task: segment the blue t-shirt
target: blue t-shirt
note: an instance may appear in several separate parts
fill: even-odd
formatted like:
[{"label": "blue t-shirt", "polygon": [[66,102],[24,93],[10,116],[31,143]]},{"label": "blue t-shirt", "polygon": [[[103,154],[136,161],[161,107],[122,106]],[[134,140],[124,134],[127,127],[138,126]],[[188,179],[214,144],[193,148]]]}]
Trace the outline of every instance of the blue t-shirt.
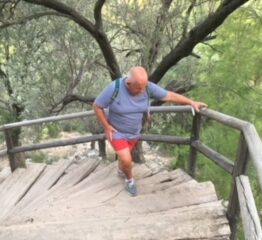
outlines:
[{"label": "blue t-shirt", "polygon": [[[113,134],[113,139],[122,139],[120,138],[130,139],[139,138],[142,127],[142,123],[143,113],[148,111],[148,107],[150,106],[149,96],[146,90],[138,95],[132,95],[129,91],[125,83],[126,78],[120,78],[120,84],[119,91],[117,96],[112,103],[111,99],[115,89],[115,81],[113,81],[99,94],[95,100],[96,105],[102,108],[108,108],[108,121],[118,132]],[[166,97],[168,91],[155,84],[151,82],[148,82],[148,91],[151,97],[155,99],[160,100]]]}]

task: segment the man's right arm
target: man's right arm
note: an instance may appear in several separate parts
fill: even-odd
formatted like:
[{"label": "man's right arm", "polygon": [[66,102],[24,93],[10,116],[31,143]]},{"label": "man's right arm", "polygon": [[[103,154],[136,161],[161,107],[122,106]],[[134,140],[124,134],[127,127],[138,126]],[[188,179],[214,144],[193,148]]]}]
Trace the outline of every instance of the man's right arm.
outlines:
[{"label": "man's right arm", "polygon": [[116,132],[118,131],[114,128],[112,126],[108,121],[107,117],[103,108],[100,107],[94,103],[93,104],[93,108],[96,115],[99,121],[104,129],[107,138],[111,143],[112,139],[112,136],[114,132]]}]

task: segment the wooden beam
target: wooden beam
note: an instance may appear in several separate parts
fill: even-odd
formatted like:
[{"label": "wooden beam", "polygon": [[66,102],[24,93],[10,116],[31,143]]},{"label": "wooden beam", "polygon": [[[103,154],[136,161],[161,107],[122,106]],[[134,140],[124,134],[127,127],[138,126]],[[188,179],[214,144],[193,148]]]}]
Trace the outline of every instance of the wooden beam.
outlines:
[{"label": "wooden beam", "polygon": [[[71,139],[64,140],[60,140],[44,143],[29,145],[17,147],[14,147],[12,150],[8,151],[12,154],[29,151],[44,149],[49,148],[65,146],[70,145],[80,144],[82,143],[96,141],[105,139],[105,135],[103,134],[98,134],[96,135],[88,136]],[[140,139],[144,141],[163,142],[175,144],[189,144],[190,142],[190,138],[173,136],[159,135],[149,134],[147,135],[142,135]]]},{"label": "wooden beam", "polygon": [[200,114],[207,117],[217,121],[225,125],[236,129],[241,130],[247,125],[250,124],[247,122],[239,119],[222,113],[206,108],[200,111]]},{"label": "wooden beam", "polygon": [[229,198],[229,202],[227,210],[227,217],[228,217],[231,230],[231,234],[230,239],[235,240],[236,238],[237,229],[237,225],[239,220],[239,201],[238,197],[236,184],[235,179],[238,176],[246,173],[247,169],[248,154],[248,150],[245,139],[244,138],[243,133],[240,134],[239,142],[236,159],[232,175],[233,175],[232,189]]},{"label": "wooden beam", "polygon": [[250,184],[248,176],[241,175],[236,177],[236,183],[239,202],[241,215],[244,229],[245,239],[252,240],[257,240],[262,239],[262,231],[260,223],[260,221],[257,209],[255,203]]},{"label": "wooden beam", "polygon": [[[194,178],[195,176],[196,167],[197,155],[197,149],[192,146],[192,143],[190,146],[190,150],[188,164],[188,172],[190,175],[190,176]],[[201,116],[200,114],[196,114],[193,119],[193,122],[191,134],[191,142],[199,140],[200,131],[201,127]]]},{"label": "wooden beam", "polygon": [[9,151],[13,154],[15,153],[24,152],[30,151],[43,149],[57,147],[71,145],[73,145],[88,142],[96,141],[98,140],[105,139],[105,135],[103,134],[98,134],[96,135],[88,136],[71,139],[64,140],[60,140],[44,143],[29,145],[18,147],[16,147]]},{"label": "wooden beam", "polygon": [[216,164],[229,173],[232,174],[234,165],[234,162],[230,160],[221,154],[215,151],[199,141],[193,141],[191,144],[192,146],[204,155],[215,162]]},{"label": "wooden beam", "polygon": [[254,164],[258,177],[261,190],[262,190],[262,142],[258,134],[254,125],[253,124],[249,124],[245,126],[243,130],[244,137],[246,141],[248,148],[250,157]]},{"label": "wooden beam", "polygon": [[[92,111],[84,111],[86,112],[81,112],[61,115],[57,116],[53,116],[49,117],[36,119],[32,120],[26,120],[19,122],[7,124],[0,126],[0,131],[6,129],[19,127],[23,126],[27,126],[49,122],[52,122],[72,119],[86,117],[90,116],[94,116],[94,112]],[[226,125],[237,129],[241,129],[247,125],[249,123],[244,121],[210,109],[202,109],[200,112],[201,115],[206,116],[217,121]],[[191,106],[187,106],[185,105],[183,106],[160,106],[150,107],[150,112],[154,113],[161,112],[191,112]]]},{"label": "wooden beam", "polygon": [[66,120],[91,116],[95,115],[93,111],[85,111],[87,112],[82,112],[67,114],[42,118],[31,120],[24,120],[24,121],[7,124],[0,126],[0,131],[5,129],[18,128],[16,127],[28,126],[50,122],[52,122]]},{"label": "wooden beam", "polygon": [[190,144],[190,139],[189,137],[171,136],[167,135],[149,134],[144,134],[141,136],[141,140],[144,141],[160,142],[174,144],[182,144],[186,145]]},{"label": "wooden beam", "polygon": [[[0,131],[7,129],[15,128],[24,126],[28,126],[50,122],[60,121],[86,117],[93,116],[95,115],[93,109],[89,111],[82,112],[67,114],[61,115],[48,117],[31,120],[26,120],[19,122],[7,124],[0,126]],[[191,107],[189,106],[161,106],[159,107],[150,107],[150,111],[153,112],[191,112]]]},{"label": "wooden beam", "polygon": [[185,105],[181,105],[179,106],[154,106],[150,107],[150,112],[155,113],[162,113],[175,112],[173,113],[177,112],[178,113],[183,112],[187,112],[191,113],[192,109],[191,111],[191,106]]},{"label": "wooden beam", "polygon": [[18,166],[18,164],[15,157],[15,153],[14,155],[11,151],[14,147],[12,139],[10,130],[6,129],[4,131],[6,144],[7,148],[7,152],[10,166],[12,172],[16,171],[15,170]]}]

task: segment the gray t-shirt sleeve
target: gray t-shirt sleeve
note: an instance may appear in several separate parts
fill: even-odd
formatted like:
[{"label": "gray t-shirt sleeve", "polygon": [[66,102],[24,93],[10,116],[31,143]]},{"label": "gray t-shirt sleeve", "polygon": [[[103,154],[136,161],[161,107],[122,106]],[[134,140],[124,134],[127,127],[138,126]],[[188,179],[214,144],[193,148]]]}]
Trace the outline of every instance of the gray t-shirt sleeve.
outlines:
[{"label": "gray t-shirt sleeve", "polygon": [[115,86],[115,81],[112,81],[109,85],[105,87],[102,91],[96,98],[94,102],[96,105],[102,108],[107,108],[110,102],[112,96],[114,92]]},{"label": "gray t-shirt sleeve", "polygon": [[152,82],[149,82],[148,85],[149,90],[152,98],[157,99],[155,100],[160,100],[167,96],[168,91],[165,89]]}]

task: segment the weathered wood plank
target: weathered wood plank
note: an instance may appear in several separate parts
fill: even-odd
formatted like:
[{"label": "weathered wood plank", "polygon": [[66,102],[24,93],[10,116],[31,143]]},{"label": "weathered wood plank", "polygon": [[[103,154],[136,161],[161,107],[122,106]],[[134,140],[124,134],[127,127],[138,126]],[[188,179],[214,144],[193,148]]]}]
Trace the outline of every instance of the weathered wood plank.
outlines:
[{"label": "weathered wood plank", "polygon": [[42,149],[58,147],[63,146],[79,144],[94,141],[101,140],[105,138],[105,135],[103,134],[98,134],[96,135],[88,136],[71,139],[61,140],[54,141],[45,143],[35,144],[18,147],[16,147],[11,150],[10,149],[10,153],[16,153],[30,151]]},{"label": "weathered wood plank", "polygon": [[[42,118],[31,120],[25,120],[20,122],[12,123],[7,124],[0,126],[0,131],[7,129],[15,128],[25,126],[29,126],[37,124],[42,124],[42,123],[59,121],[72,119],[81,118],[92,116],[94,115],[94,111],[89,111],[75,113],[67,114]],[[191,112],[191,107],[189,106],[161,106],[159,107],[150,107],[150,111],[153,112]]]},{"label": "weathered wood plank", "polygon": [[33,164],[35,165],[30,165],[27,169],[19,168],[15,170],[13,174],[9,175],[5,180],[0,186],[0,204],[1,202],[0,219],[1,219],[7,214],[11,211],[11,210],[20,200],[30,189],[34,183],[42,173],[47,165],[41,164]]},{"label": "weathered wood plank", "polygon": [[72,186],[77,184],[90,175],[91,171],[92,173],[100,163],[100,161],[95,159],[93,160],[87,160],[86,162],[82,163],[78,163],[78,166],[74,169],[68,172],[58,180],[58,181],[54,187],[56,189],[60,188],[61,189]]},{"label": "weathered wood plank", "polygon": [[173,112],[186,112],[191,113],[192,109],[191,111],[191,106],[186,105],[182,106],[181,105],[179,106],[151,106],[150,108],[150,112],[153,113],[161,113],[166,112],[164,113]]},{"label": "weathered wood plank", "polygon": [[[173,187],[170,187],[164,190],[140,195],[136,197],[130,197],[128,193],[124,190],[124,186],[119,185],[113,186],[115,187],[100,189],[103,191],[93,192],[83,192],[71,198],[69,196],[62,201],[53,202],[51,205],[47,204],[43,204],[42,207],[37,209],[33,212],[17,216],[17,219],[14,218],[12,223],[21,223],[22,219],[26,219],[33,218],[35,222],[41,221],[44,219],[48,219],[48,221],[56,221],[60,219],[72,219],[72,215],[76,219],[91,217],[94,218],[103,216],[104,217],[108,216],[109,217],[121,215],[129,216],[139,214],[148,214],[154,212],[159,212],[170,209],[216,201],[217,199],[213,184],[211,182],[199,183],[199,184],[192,180]],[[139,184],[138,186],[138,193],[139,191]]]},{"label": "weathered wood plank", "polygon": [[240,210],[243,224],[244,228],[245,239],[252,240],[258,240],[262,239],[262,231],[260,223],[259,217],[255,203],[250,184],[249,179],[247,176],[241,175],[237,177],[236,176],[236,181],[238,196],[239,201],[240,205]]},{"label": "weathered wood plank", "polygon": [[194,141],[191,143],[194,148],[195,148],[204,155],[215,162],[215,163],[223,169],[227,171],[228,173],[232,174],[234,166],[234,162],[230,160],[221,154],[210,148],[204,144],[199,141]]},{"label": "weathered wood plank", "polygon": [[[35,144],[17,147],[15,147],[11,150],[10,151],[11,154],[22,152],[31,151],[42,149],[58,147],[62,146],[73,145],[83,143],[105,139],[105,135],[103,134],[98,134],[96,135],[88,136],[71,139],[63,140],[59,140],[46,143]],[[163,142],[175,144],[189,144],[190,142],[190,138],[174,136],[151,134],[141,135],[141,140],[148,141],[159,142]]]},{"label": "weathered wood plank", "polygon": [[14,145],[12,140],[10,131],[8,130],[4,130],[5,139],[7,148],[7,153],[10,166],[12,173],[17,167],[18,169],[19,163],[16,159],[15,155],[9,151],[12,150],[14,147]]},{"label": "weathered wood plank", "polygon": [[260,185],[261,191],[262,189],[262,142],[258,134],[254,125],[253,124],[249,124],[244,127],[243,132],[248,148],[251,159],[254,163],[258,177]]},{"label": "weathered wood plank", "polygon": [[154,142],[161,142],[175,144],[183,144],[188,145],[190,142],[190,138],[188,137],[170,136],[166,135],[150,134],[142,134],[141,136],[141,140],[145,141]]},{"label": "weathered wood plank", "polygon": [[[197,149],[192,146],[192,144],[191,143],[190,148],[188,163],[188,173],[191,175],[189,176],[195,177],[196,166],[197,156]],[[192,126],[191,137],[190,142],[199,140],[200,131],[201,127],[201,116],[200,114],[196,114],[193,118],[193,122]]]},{"label": "weathered wood plank", "polygon": [[11,170],[10,167],[5,167],[1,170],[0,175],[0,184],[11,174]]},{"label": "weathered wood plank", "polygon": [[200,110],[200,114],[204,116],[208,117],[221,123],[225,125],[236,129],[241,130],[249,123],[247,122],[234,117],[224,114],[220,112],[215,111],[208,108],[205,108]]},{"label": "weathered wood plank", "polygon": [[47,239],[53,240],[56,239],[76,239],[80,240],[84,239],[109,240],[141,240],[164,239],[171,240],[216,239],[228,239],[230,232],[225,214],[219,202],[213,202],[200,205],[180,208],[144,215],[121,216],[93,218],[92,216],[88,219],[81,219],[77,220],[73,217],[68,220],[63,220],[56,222],[48,223],[36,223],[24,225],[19,225],[12,227],[0,227],[0,238],[7,240],[16,239],[16,240]]},{"label": "weathered wood plank", "polygon": [[66,120],[91,116],[95,115],[93,111],[84,111],[86,112],[82,112],[67,114],[61,115],[35,119],[33,120],[25,120],[20,122],[12,123],[7,124],[0,126],[0,131],[5,129],[18,128],[16,127],[28,126],[50,122],[52,122]]},{"label": "weathered wood plank", "polygon": [[248,155],[248,149],[244,138],[243,133],[240,134],[239,143],[235,164],[232,174],[233,175],[232,188],[231,193],[229,197],[229,201],[227,211],[227,216],[229,220],[231,229],[231,239],[235,239],[236,237],[237,230],[237,226],[239,219],[239,203],[237,189],[235,179],[235,177],[246,173],[247,169]]},{"label": "weathered wood plank", "polygon": [[[83,163],[79,163],[77,167],[64,174],[52,188],[48,191],[47,191],[36,198],[29,204],[23,208],[21,209],[20,213],[21,215],[21,212],[29,212],[35,209],[40,208],[47,202],[53,202],[56,197],[59,196],[65,191],[69,188],[77,184],[87,177],[88,177],[90,173],[92,173],[99,164],[100,162],[97,160],[89,160]],[[15,213],[18,214],[18,208]]]},{"label": "weathered wood plank", "polygon": [[60,161],[55,165],[48,165],[41,176],[40,177],[34,184],[23,198],[18,203],[12,212],[9,213],[14,214],[29,204],[34,201],[43,194],[51,188],[59,179],[63,174],[66,169],[72,162],[73,161],[65,160],[64,161]]}]

